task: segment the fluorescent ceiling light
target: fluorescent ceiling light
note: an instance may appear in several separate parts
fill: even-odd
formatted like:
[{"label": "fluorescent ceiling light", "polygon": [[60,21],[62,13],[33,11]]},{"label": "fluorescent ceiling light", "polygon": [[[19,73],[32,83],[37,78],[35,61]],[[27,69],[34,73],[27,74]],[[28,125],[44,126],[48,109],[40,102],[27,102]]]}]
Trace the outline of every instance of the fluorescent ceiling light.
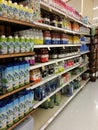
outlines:
[{"label": "fluorescent ceiling light", "polygon": [[94,7],[93,10],[97,10],[98,9],[98,5],[97,7]]},{"label": "fluorescent ceiling light", "polygon": [[98,18],[98,17],[94,17],[96,18],[93,18],[93,20],[97,20]]}]

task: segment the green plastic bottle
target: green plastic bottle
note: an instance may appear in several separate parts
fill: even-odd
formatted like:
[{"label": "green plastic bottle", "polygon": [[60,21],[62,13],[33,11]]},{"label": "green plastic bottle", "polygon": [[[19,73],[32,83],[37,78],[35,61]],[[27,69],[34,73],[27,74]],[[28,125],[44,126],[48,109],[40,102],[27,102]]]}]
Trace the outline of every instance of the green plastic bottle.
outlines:
[{"label": "green plastic bottle", "polygon": [[19,38],[20,37],[16,36],[14,38],[14,53],[19,53],[20,51],[20,49]]},{"label": "green plastic bottle", "polygon": [[7,39],[7,43],[8,51],[9,55],[11,53],[14,53],[14,41],[12,36],[9,36]]},{"label": "green plastic bottle", "polygon": [[20,43],[20,52],[25,52],[25,48],[26,50],[25,45],[25,39],[22,35],[22,37],[20,37],[19,43],[20,41],[19,45]]},{"label": "green plastic bottle", "polygon": [[6,39],[5,35],[2,35],[0,38],[0,54],[7,54],[8,53],[7,42],[7,37]]},{"label": "green plastic bottle", "polygon": [[32,38],[30,38],[30,42],[31,48],[30,46],[30,51],[33,52],[34,48],[34,39]]}]

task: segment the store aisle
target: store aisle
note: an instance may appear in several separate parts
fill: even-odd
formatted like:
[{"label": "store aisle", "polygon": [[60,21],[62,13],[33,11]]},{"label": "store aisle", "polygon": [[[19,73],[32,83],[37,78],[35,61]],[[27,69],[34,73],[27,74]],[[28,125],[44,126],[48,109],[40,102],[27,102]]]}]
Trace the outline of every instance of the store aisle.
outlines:
[{"label": "store aisle", "polygon": [[82,91],[72,100],[70,104],[69,103],[67,107],[65,107],[65,108],[60,114],[46,130],[98,130],[98,79],[96,83],[91,83],[93,82],[88,83]]}]

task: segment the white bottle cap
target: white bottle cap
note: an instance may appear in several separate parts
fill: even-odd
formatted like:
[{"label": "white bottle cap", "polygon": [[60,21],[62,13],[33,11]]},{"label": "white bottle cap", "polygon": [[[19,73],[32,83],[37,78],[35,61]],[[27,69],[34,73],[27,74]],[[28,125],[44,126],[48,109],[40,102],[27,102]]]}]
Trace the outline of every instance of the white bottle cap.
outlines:
[{"label": "white bottle cap", "polygon": [[5,38],[5,35],[0,36],[3,38]]},{"label": "white bottle cap", "polygon": [[10,36],[8,37],[12,39],[12,36]]}]

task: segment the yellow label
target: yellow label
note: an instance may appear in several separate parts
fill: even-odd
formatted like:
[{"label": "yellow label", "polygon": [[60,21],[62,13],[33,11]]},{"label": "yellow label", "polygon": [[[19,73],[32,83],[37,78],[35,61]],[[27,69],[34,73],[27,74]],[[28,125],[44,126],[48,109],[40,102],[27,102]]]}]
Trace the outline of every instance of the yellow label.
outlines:
[{"label": "yellow label", "polygon": [[3,4],[5,1],[4,0],[0,0],[0,4]]},{"label": "yellow label", "polygon": [[48,47],[48,50],[50,50],[50,47]]},{"label": "yellow label", "polygon": [[63,46],[63,49],[65,49],[65,46]]},{"label": "yellow label", "polygon": [[49,97],[48,102],[50,102],[51,101]]},{"label": "yellow label", "polygon": [[52,12],[52,9],[50,8],[49,7],[49,11]]},{"label": "yellow label", "polygon": [[52,28],[50,27],[47,28],[50,30],[52,30]]},{"label": "yellow label", "polygon": [[46,67],[42,66],[42,70],[46,69],[44,68]]},{"label": "yellow label", "polygon": [[56,65],[58,65],[58,62],[56,62]]}]

